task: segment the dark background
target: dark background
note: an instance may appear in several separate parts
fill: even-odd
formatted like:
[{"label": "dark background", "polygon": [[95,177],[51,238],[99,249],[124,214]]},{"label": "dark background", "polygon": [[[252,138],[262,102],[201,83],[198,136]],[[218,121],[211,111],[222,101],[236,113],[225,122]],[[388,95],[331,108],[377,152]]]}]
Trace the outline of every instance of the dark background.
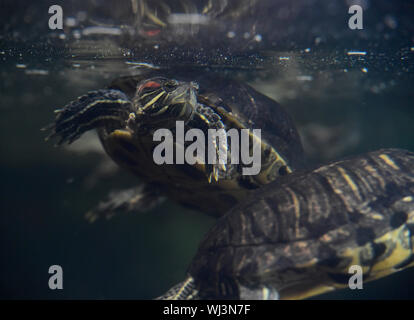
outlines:
[{"label": "dark background", "polygon": [[[148,213],[119,215],[108,221],[100,220],[90,225],[84,218],[84,213],[103,199],[110,190],[134,185],[138,180],[127,173],[116,169],[102,152],[93,134],[82,139],[71,148],[54,148],[52,142],[44,143],[45,134],[39,129],[53,120],[53,110],[87,91],[103,87],[115,77],[140,71],[131,67],[131,63],[149,63],[162,66],[183,65],[201,69],[206,67],[248,81],[257,89],[281,102],[292,115],[299,128],[310,162],[314,164],[385,147],[398,147],[414,151],[414,62],[414,9],[411,1],[304,1],[262,1],[256,10],[241,21],[218,17],[218,26],[202,28],[199,33],[176,36],[167,30],[158,38],[147,39],[135,36],[75,38],[76,32],[94,24],[96,20],[112,26],[132,23],[129,5],[113,1],[17,1],[1,0],[0,5],[0,241],[0,299],[152,299],[185,277],[185,271],[203,235],[213,223],[213,219],[168,202]],[[414,270],[410,269],[374,282],[364,284],[364,291],[344,290],[322,296],[327,299],[412,299],[414,295]],[[79,12],[86,12],[88,19],[61,32],[48,30],[48,7],[52,4],[61,4],[65,17],[79,17]],[[364,5],[364,31],[348,30],[348,6],[359,3]],[[62,265],[64,275],[64,289],[52,291],[48,287],[48,267],[54,264]],[[364,57],[347,56],[349,50],[367,51]],[[236,38],[226,38],[227,31],[235,31]],[[262,41],[253,41],[253,34],[261,34]],[[251,35],[246,39],[242,38],[245,31]]]}]

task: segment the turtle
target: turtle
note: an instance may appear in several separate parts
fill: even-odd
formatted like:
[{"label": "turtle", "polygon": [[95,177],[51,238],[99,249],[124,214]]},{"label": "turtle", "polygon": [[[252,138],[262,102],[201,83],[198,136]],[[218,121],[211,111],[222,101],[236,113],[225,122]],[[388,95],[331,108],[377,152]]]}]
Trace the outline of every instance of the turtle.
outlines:
[{"label": "turtle", "polygon": [[[280,104],[255,90],[247,84],[212,72],[182,69],[154,70],[137,75],[120,77],[114,80],[107,88],[89,92],[57,110],[55,122],[44,129],[51,131],[47,138],[59,137],[57,145],[74,142],[86,131],[96,129],[106,153],[120,166],[137,175],[145,185],[139,185],[135,188],[111,193],[110,197],[87,214],[92,221],[101,216],[109,217],[120,211],[139,211],[150,208],[166,196],[185,206],[217,217],[223,214],[254,190],[283,176],[305,166],[305,158],[300,138],[292,119]],[[206,161],[207,157],[194,157],[193,163],[173,164],[156,164],[154,158],[154,153],[160,142],[154,139],[159,130],[169,130],[177,153],[188,146],[191,142],[178,142],[177,122],[181,122],[185,130],[198,129],[208,137],[204,140],[207,151],[213,151],[213,160],[221,154],[228,155],[227,161]],[[233,129],[242,137],[244,129],[249,145],[249,154],[254,152],[253,147],[258,145],[260,158],[260,169],[257,174],[245,175],[242,162],[233,162],[232,147],[238,145],[226,134]],[[207,136],[211,129],[223,134],[211,137]],[[255,133],[255,129],[261,130],[259,135]]]},{"label": "turtle", "polygon": [[348,286],[353,268],[359,268],[363,275],[363,281],[370,281],[414,265],[414,152],[400,149],[381,149],[369,153],[326,164],[312,170],[298,171],[262,187],[253,193],[244,201],[219,218],[203,239],[189,267],[186,280],[172,288],[158,299],[301,299]]}]

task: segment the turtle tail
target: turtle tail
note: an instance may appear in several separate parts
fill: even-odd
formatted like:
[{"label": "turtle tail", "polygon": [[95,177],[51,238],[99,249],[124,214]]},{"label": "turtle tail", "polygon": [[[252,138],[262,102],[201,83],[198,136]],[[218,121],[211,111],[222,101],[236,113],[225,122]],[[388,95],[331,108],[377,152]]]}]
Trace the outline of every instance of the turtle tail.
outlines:
[{"label": "turtle tail", "polygon": [[55,110],[56,117],[55,122],[43,128],[42,131],[51,131],[46,140],[56,137],[61,137],[57,144],[58,146],[65,142],[70,144],[81,136],[84,132],[104,126],[110,126],[116,128],[120,128],[125,126],[125,122],[128,118],[130,113],[133,112],[132,103],[128,97],[122,92],[118,90],[108,89],[106,90],[99,90],[90,92],[78,98],[62,108]]},{"label": "turtle tail", "polygon": [[165,293],[161,296],[157,297],[156,300],[200,300],[199,295],[193,278],[192,277],[188,277],[187,279],[180,283],[179,283],[171,288]]}]

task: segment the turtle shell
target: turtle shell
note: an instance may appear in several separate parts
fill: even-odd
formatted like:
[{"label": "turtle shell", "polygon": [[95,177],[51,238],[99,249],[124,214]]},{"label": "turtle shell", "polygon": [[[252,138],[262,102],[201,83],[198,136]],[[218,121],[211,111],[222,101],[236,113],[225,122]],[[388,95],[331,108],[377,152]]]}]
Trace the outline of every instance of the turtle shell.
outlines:
[{"label": "turtle shell", "polygon": [[210,107],[221,116],[226,130],[233,128],[238,129],[261,129],[262,163],[262,168],[259,174],[255,176],[245,176],[234,171],[240,170],[239,166],[233,166],[232,176],[216,181],[207,181],[205,173],[205,167],[201,165],[158,165],[154,163],[152,152],[156,145],[151,135],[135,135],[127,130],[104,127],[98,131],[104,148],[114,161],[143,178],[144,181],[152,184],[163,190],[169,197],[189,207],[217,216],[221,215],[244,198],[254,189],[298,168],[302,168],[304,164],[304,154],[299,136],[291,118],[278,103],[259,93],[249,86],[233,80],[222,78],[212,73],[166,71],[160,72],[156,71],[137,76],[117,78],[108,89],[120,91],[133,101],[137,93],[137,88],[142,81],[158,77],[176,79],[180,81],[196,82],[198,86],[197,100]]},{"label": "turtle shell", "polygon": [[209,105],[218,108],[222,106],[220,114],[224,116],[227,121],[228,126],[232,126],[251,129],[258,128],[262,130],[262,139],[271,145],[277,147],[277,150],[284,156],[291,167],[297,169],[303,168],[305,164],[304,154],[300,138],[291,116],[286,111],[280,104],[255,90],[250,86],[244,83],[220,76],[218,74],[209,72],[197,72],[190,70],[154,71],[142,75],[121,77],[113,81],[109,87],[111,89],[116,89],[123,92],[132,99],[136,93],[136,89],[138,84],[145,79],[162,76],[168,78],[186,81],[195,81],[199,84],[198,98],[202,100]]},{"label": "turtle shell", "polygon": [[322,166],[312,171],[292,174],[258,190],[247,200],[219,219],[203,240],[189,270],[201,298],[245,298],[245,292],[255,292],[254,297],[262,299],[269,291],[262,288],[274,288],[282,299],[305,298],[331,290],[348,286],[350,266],[356,265],[362,268],[364,281],[373,280],[414,265],[414,153],[396,149],[385,149]]}]

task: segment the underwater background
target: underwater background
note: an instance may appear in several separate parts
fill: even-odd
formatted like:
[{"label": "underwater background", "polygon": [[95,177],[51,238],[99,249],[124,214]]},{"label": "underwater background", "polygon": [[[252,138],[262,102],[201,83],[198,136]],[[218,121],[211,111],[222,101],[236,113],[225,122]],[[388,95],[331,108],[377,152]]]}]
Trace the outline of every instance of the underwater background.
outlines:
[{"label": "underwater background", "polygon": [[[201,21],[188,27],[170,21],[156,30],[143,18],[137,17],[136,8],[143,2],[155,11],[164,1],[22,1],[0,0],[0,7],[0,247],[0,299],[152,299],[183,279],[187,268],[204,234],[215,221],[211,218],[168,201],[149,212],[118,215],[107,221],[102,219],[90,224],[83,216],[111,191],[138,184],[137,178],[117,168],[103,151],[95,134],[91,133],[69,146],[55,148],[40,129],[54,120],[53,111],[88,91],[104,87],[116,77],[159,67],[180,66],[216,72],[247,82],[257,90],[280,102],[292,116],[299,130],[311,165],[386,147],[404,148],[414,152],[414,5],[413,1],[361,0],[275,0],[237,1],[222,1],[230,7],[207,22]],[[342,290],[316,297],[326,299],[414,299],[414,267],[371,283],[364,283],[364,290]],[[348,7],[358,3],[364,10],[363,30],[350,30]],[[63,267],[63,290],[49,290],[49,266],[56,264]],[[63,8],[63,30],[51,30],[48,25],[50,6],[56,4]],[[182,11],[185,3],[192,10],[201,10],[209,1],[169,1],[171,7]]]}]

